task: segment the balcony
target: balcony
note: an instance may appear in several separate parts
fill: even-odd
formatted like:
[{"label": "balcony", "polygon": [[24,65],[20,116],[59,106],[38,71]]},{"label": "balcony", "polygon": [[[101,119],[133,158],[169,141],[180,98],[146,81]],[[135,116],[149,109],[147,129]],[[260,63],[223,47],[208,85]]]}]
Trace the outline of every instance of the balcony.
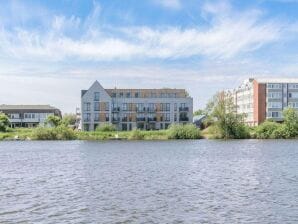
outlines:
[{"label": "balcony", "polygon": [[189,110],[189,108],[187,107],[179,107],[179,111],[182,112],[188,112]]},{"label": "balcony", "polygon": [[116,112],[114,113],[119,112],[120,112],[120,107],[114,107],[113,109],[112,107],[112,112]]},{"label": "balcony", "polygon": [[112,118],[112,122],[120,122],[120,118]]},{"label": "balcony", "polygon": [[157,118],[155,117],[153,118],[148,118],[148,122],[156,122],[157,120]]},{"label": "balcony", "polygon": [[184,122],[189,121],[189,118],[187,117],[181,117],[180,116],[179,121],[183,121]]},{"label": "balcony", "polygon": [[146,118],[144,117],[140,118],[140,117],[136,119],[138,122],[145,122],[146,120]]}]

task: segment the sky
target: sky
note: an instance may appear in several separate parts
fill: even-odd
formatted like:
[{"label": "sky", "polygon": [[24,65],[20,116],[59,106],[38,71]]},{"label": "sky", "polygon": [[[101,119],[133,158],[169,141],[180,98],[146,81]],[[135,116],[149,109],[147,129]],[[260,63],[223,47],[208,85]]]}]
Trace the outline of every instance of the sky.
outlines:
[{"label": "sky", "polygon": [[50,104],[59,108],[64,113],[72,113],[80,104],[80,90],[89,88],[96,79],[106,88],[164,88],[186,88],[194,100],[194,109],[204,108],[207,101],[218,91],[235,87],[245,79],[252,77],[298,77],[298,0],[136,0],[34,0],[18,1],[0,0],[0,104]]}]

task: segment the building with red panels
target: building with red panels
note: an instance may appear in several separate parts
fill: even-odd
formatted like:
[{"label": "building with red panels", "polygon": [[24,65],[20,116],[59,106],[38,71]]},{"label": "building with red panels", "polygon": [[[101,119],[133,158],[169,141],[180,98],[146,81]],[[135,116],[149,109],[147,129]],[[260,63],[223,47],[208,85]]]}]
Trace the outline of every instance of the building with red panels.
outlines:
[{"label": "building with red panels", "polygon": [[275,121],[279,122],[283,121],[283,117],[282,113],[284,109],[290,107],[296,109],[298,112],[298,79],[289,79],[281,78],[277,79],[259,78],[251,78],[246,80],[237,88],[229,91],[234,97],[237,110],[237,113],[246,115],[245,121],[248,125],[253,126],[258,125],[263,122],[267,119],[271,119]]}]

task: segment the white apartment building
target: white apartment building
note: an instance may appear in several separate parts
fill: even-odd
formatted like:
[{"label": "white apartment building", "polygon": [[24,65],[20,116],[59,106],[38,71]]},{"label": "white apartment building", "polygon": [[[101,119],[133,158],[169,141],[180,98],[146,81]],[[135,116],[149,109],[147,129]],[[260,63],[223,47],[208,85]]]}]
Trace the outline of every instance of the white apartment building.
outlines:
[{"label": "white apartment building", "polygon": [[95,130],[100,125],[108,123],[113,124],[119,130],[130,130],[134,129],[153,130],[166,129],[171,123],[188,123],[192,122],[193,104],[193,100],[184,89],[116,89],[104,89],[97,80],[89,89],[81,91],[81,113],[82,117],[81,122],[83,131]]},{"label": "white apartment building", "polygon": [[283,78],[275,79],[260,78],[260,79],[251,78],[246,80],[237,88],[232,91],[235,98],[235,103],[237,107],[237,113],[242,114],[244,113],[246,116],[245,120],[248,124],[253,126],[261,123],[267,119],[271,119],[277,121],[283,121],[282,111],[288,107],[294,108],[298,110],[298,79],[287,79]]}]

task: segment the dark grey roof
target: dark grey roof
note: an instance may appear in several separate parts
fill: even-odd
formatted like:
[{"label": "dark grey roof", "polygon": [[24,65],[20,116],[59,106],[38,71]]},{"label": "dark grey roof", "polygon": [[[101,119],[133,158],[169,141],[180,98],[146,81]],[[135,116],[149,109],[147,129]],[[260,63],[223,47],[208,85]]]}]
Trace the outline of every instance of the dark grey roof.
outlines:
[{"label": "dark grey roof", "polygon": [[81,97],[85,96],[84,95],[88,90],[81,90]]},{"label": "dark grey roof", "polygon": [[0,105],[0,110],[55,110],[58,109],[54,107],[49,105],[7,105],[4,104]]}]

